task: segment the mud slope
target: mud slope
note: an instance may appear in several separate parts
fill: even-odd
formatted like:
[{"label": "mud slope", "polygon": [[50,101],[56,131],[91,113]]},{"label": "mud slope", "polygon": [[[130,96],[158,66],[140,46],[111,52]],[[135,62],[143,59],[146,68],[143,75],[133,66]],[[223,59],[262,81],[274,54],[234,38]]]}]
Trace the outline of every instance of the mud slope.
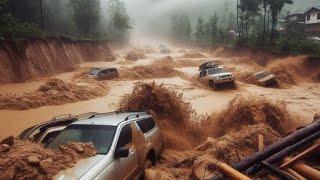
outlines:
[{"label": "mud slope", "polygon": [[5,41],[0,48],[0,83],[5,83],[22,82],[26,80],[42,77],[58,73],[66,72],[74,70],[80,62],[87,61],[111,61],[115,59],[111,51],[107,42],[77,41],[54,39],[50,39],[42,40],[39,39],[35,40],[20,40],[17,42],[13,42]]}]

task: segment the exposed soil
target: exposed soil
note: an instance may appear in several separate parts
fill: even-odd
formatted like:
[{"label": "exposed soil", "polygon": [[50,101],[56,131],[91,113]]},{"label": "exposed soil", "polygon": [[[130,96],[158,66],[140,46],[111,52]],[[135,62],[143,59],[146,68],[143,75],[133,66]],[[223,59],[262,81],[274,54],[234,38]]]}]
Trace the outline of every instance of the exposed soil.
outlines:
[{"label": "exposed soil", "polygon": [[80,80],[76,82],[72,83],[68,83],[58,79],[49,79],[45,84],[40,86],[38,90],[30,92],[18,94],[0,94],[0,109],[24,110],[36,108],[43,106],[48,106],[59,105],[67,103],[72,103],[92,99],[103,96],[107,93],[108,88],[104,84],[97,82],[93,80]]},{"label": "exposed soil", "polygon": [[81,41],[76,41],[56,39],[49,39],[45,40],[39,39],[34,40],[20,40],[17,42],[13,42],[5,41],[2,47],[0,47],[0,83],[6,83],[23,82],[27,80],[45,77],[59,73],[68,72],[75,70],[81,62],[104,61],[113,61],[116,59],[113,54],[107,42]]},{"label": "exposed soil", "polygon": [[90,157],[95,155],[96,151],[94,145],[89,143],[69,143],[65,145],[60,146],[59,150],[51,150],[43,148],[41,145],[23,141],[18,140],[14,140],[14,142],[11,146],[7,146],[7,144],[1,144],[2,148],[4,146],[9,147],[4,151],[0,152],[0,179],[14,180],[31,179],[51,179],[62,170],[73,167],[77,161],[81,159]]}]

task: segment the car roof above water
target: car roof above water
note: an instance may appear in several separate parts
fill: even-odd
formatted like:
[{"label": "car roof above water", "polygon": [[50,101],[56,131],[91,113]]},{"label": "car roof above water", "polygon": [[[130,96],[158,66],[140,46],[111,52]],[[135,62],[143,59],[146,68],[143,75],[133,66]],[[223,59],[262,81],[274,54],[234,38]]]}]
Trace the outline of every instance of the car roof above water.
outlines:
[{"label": "car roof above water", "polygon": [[114,112],[116,113],[104,113],[95,115],[88,119],[74,122],[72,125],[102,125],[117,126],[121,123],[125,121],[129,120],[133,118],[144,117],[142,116],[146,117],[150,116],[150,115],[144,112],[134,112],[120,113]]}]

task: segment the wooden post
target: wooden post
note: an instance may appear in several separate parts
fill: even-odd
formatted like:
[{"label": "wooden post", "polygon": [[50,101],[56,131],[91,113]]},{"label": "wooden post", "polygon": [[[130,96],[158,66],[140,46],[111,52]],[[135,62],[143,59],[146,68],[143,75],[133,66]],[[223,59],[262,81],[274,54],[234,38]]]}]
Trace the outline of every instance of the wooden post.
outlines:
[{"label": "wooden post", "polygon": [[263,134],[259,133],[258,136],[259,151],[263,151],[265,147],[264,142],[264,138]]},{"label": "wooden post", "polygon": [[220,172],[226,176],[233,180],[251,180],[250,178],[239,172],[228,165],[224,163],[218,163],[217,166]]}]

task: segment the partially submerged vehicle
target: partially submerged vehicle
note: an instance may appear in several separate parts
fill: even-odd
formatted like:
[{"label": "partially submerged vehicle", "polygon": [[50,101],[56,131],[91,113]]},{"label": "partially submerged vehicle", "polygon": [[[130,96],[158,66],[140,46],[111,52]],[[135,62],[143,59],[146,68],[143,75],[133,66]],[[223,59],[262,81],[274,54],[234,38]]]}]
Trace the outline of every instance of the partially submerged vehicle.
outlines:
[{"label": "partially submerged vehicle", "polygon": [[64,115],[60,115],[53,118],[49,121],[47,121],[31,127],[23,131],[18,137],[18,138],[22,140],[26,140],[37,143],[41,144],[46,145],[50,142],[62,131],[70,124],[74,122],[88,118],[96,114],[97,113],[89,112],[91,113],[87,113],[73,116],[70,114]]},{"label": "partially submerged vehicle", "polygon": [[164,45],[160,45],[159,48],[161,53],[164,54],[170,54],[171,52],[169,48],[168,48]]},{"label": "partially submerged vehicle", "polygon": [[199,67],[200,75],[199,73],[199,78],[201,82],[211,85],[209,87],[218,88],[223,85],[231,85],[233,88],[235,85],[235,81],[234,77],[232,73],[227,71],[221,67],[215,62],[214,61],[210,61],[203,64]]},{"label": "partially submerged vehicle", "polygon": [[[161,132],[152,115],[144,112],[112,112],[110,113],[88,113],[85,118],[81,119],[73,118],[67,118],[68,123],[61,119],[53,121],[58,123],[44,123],[48,126],[59,127],[62,125],[57,122],[63,122],[62,126],[65,126],[63,130],[59,132],[57,136],[46,144],[45,147],[51,149],[57,149],[62,145],[72,142],[94,143],[98,155],[78,161],[73,168],[62,171],[53,178],[61,180],[72,179],[81,179],[85,180],[94,179],[133,179],[142,176],[145,168],[155,165],[156,160],[162,149],[163,145]],[[21,137],[25,139],[38,129],[45,124],[41,124],[31,128],[22,133]]]},{"label": "partially submerged vehicle", "polygon": [[119,77],[119,73],[117,69],[115,68],[92,68],[88,73],[87,77],[96,79],[97,80],[106,80],[115,78]]},{"label": "partially submerged vehicle", "polygon": [[254,75],[255,80],[258,85],[266,87],[275,86],[277,85],[277,81],[275,75],[270,73],[266,71],[262,71],[260,72],[259,72],[255,74]]}]

